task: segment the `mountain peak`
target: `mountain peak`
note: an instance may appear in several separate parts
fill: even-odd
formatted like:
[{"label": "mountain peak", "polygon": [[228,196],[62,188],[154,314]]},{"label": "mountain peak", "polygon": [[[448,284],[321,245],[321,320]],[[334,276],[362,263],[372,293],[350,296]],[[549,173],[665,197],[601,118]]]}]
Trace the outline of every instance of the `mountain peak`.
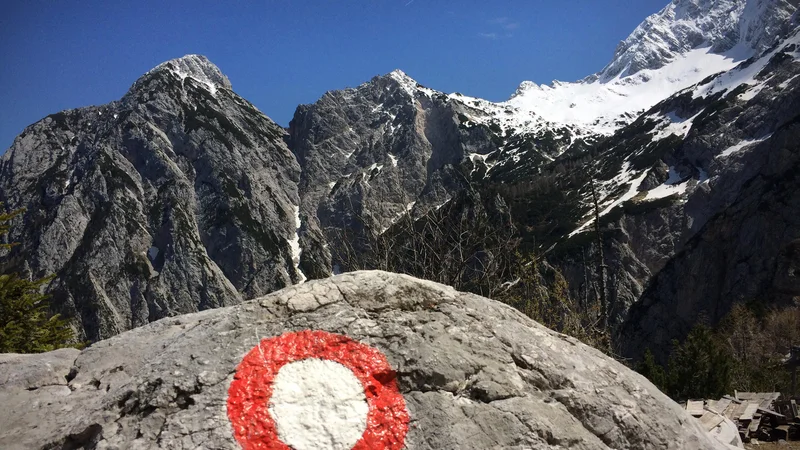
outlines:
[{"label": "mountain peak", "polygon": [[167,70],[179,76],[182,80],[189,77],[206,85],[213,94],[218,88],[231,89],[232,87],[228,78],[206,56],[194,54],[190,54],[179,58],[172,59],[160,64],[151,70],[146,74]]},{"label": "mountain peak", "polygon": [[396,69],[394,70],[387,75],[399,81],[408,81],[417,82],[414,80],[403,71],[400,69]]},{"label": "mountain peak", "polygon": [[406,73],[399,69],[395,69],[395,70],[389,73],[387,77],[397,82],[407,93],[413,97],[418,85],[417,81],[410,77]]},{"label": "mountain peak", "polygon": [[710,53],[727,54],[738,59],[745,59],[766,50],[784,30],[785,25],[797,8],[786,0],[673,0],[668,6],[647,18],[624,40],[618,46],[611,62],[598,74],[603,81],[633,75],[644,69],[658,69],[697,48],[708,47]]},{"label": "mountain peak", "polygon": [[417,85],[417,81],[412,78],[400,69],[396,69],[386,75],[389,77],[402,84],[410,85],[415,87]]}]

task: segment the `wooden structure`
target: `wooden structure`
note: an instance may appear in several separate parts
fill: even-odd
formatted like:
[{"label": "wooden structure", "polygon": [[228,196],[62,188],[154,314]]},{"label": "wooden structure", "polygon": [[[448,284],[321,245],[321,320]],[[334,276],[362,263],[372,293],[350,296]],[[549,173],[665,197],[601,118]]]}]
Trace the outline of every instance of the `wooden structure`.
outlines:
[{"label": "wooden structure", "polygon": [[780,393],[775,392],[763,393],[737,392],[732,396],[725,396],[718,400],[694,401],[687,402],[686,407],[687,411],[699,420],[706,431],[711,432],[716,428],[724,425],[726,419],[733,423],[737,428],[742,441],[746,442],[752,439],[769,440],[774,437],[789,439],[789,426],[797,415],[797,404],[793,401],[779,402]]}]

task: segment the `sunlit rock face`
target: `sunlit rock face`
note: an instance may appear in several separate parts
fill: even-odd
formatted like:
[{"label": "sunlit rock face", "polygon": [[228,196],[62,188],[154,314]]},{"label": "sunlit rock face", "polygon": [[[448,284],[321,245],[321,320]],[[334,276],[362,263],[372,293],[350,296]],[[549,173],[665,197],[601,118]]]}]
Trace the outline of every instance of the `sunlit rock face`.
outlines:
[{"label": "sunlit rock face", "polygon": [[283,141],[284,131],[245,100],[234,93],[226,77],[204,57],[191,55],[162,64],[140,78],[120,101],[53,114],[28,127],[0,159],[0,199],[9,209],[26,208],[24,215],[13,223],[9,240],[21,243],[13,251],[10,268],[39,277],[56,275],[47,288],[57,311],[73,319],[80,339],[98,340],[163,317],[232,304],[285,287],[304,278],[294,261],[300,254],[290,243],[296,241],[299,167]]},{"label": "sunlit rock face", "polygon": [[[364,448],[411,449],[564,448],[577,449],[721,449],[684,410],[637,373],[572,338],[548,330],[508,306],[438,284],[386,272],[357,272],[294,286],[241,305],[164,319],[95,344],[85,350],[63,350],[37,355],[0,355],[0,399],[7,413],[0,416],[0,447],[5,449],[70,448],[258,448],[353,448]],[[265,391],[262,377],[249,377],[249,373],[269,367],[299,351],[309,357],[280,367]],[[277,422],[277,432],[242,433],[249,425]],[[261,401],[239,409],[241,392],[261,395]],[[328,417],[335,430],[307,419],[306,414]],[[303,386],[312,398],[328,393],[323,402],[309,402],[298,389]],[[373,409],[374,398],[393,393],[378,412]],[[356,447],[371,438],[378,439],[381,446]],[[362,368],[377,367],[365,379]],[[294,336],[316,336],[311,340],[297,341]],[[359,352],[367,352],[370,356],[359,360]]]}]

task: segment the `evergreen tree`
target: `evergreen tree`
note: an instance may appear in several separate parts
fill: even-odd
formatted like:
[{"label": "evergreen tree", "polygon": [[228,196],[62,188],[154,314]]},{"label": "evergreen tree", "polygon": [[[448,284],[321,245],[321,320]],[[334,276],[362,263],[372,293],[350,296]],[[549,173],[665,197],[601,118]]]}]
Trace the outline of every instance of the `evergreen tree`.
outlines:
[{"label": "evergreen tree", "polygon": [[[0,212],[0,237],[5,235],[11,230],[7,223],[12,219],[23,212],[22,208],[14,211],[7,213]],[[0,249],[6,250],[11,248],[14,244],[4,243],[0,242]],[[4,205],[0,202],[0,208]]]},{"label": "evergreen tree", "polygon": [[662,391],[667,391],[667,376],[666,372],[662,366],[656,362],[654,356],[649,348],[645,352],[642,362],[641,360],[636,368],[637,372],[644,376]]},{"label": "evergreen tree", "polygon": [[[42,286],[50,281],[51,277],[31,281],[14,274],[2,274],[0,278],[0,353],[29,353],[49,351],[67,346],[73,338],[73,333],[65,321],[58,316],[50,314],[46,295],[41,293]],[[0,214],[0,236],[7,234],[9,229],[7,223],[12,218],[21,213],[21,209],[13,212]],[[14,245],[5,243],[0,246],[7,249]]]},{"label": "evergreen tree", "polygon": [[40,287],[51,279],[47,278],[32,281],[22,278],[15,274],[0,275],[0,353],[30,353],[43,352],[65,347],[73,336],[72,330],[67,326],[66,322],[57,315],[50,315],[48,309],[47,296],[40,293]]},{"label": "evergreen tree", "polygon": [[669,359],[667,380],[668,392],[673,398],[681,400],[693,398],[718,398],[729,393],[731,388],[733,358],[728,348],[716,337],[711,328],[702,323],[695,326],[690,332],[683,344],[673,341],[674,349]]}]

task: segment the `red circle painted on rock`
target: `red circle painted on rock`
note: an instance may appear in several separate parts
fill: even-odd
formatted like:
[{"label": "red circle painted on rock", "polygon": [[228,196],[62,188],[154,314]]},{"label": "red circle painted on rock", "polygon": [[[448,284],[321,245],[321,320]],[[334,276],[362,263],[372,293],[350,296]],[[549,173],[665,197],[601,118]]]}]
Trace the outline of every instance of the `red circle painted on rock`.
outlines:
[{"label": "red circle painted on rock", "polygon": [[324,359],[336,362],[350,369],[363,386],[368,406],[366,428],[360,440],[353,446],[353,450],[386,449],[402,449],[408,428],[409,417],[404,400],[396,385],[396,373],[389,364],[384,354],[374,348],[341,335],[320,331],[307,330],[264,339],[245,356],[237,367],[235,375],[228,392],[227,413],[232,424],[235,437],[244,450],[266,449],[277,450],[292,450],[279,439],[276,425],[268,410],[272,391],[272,383],[280,368],[289,363],[310,358]]}]

